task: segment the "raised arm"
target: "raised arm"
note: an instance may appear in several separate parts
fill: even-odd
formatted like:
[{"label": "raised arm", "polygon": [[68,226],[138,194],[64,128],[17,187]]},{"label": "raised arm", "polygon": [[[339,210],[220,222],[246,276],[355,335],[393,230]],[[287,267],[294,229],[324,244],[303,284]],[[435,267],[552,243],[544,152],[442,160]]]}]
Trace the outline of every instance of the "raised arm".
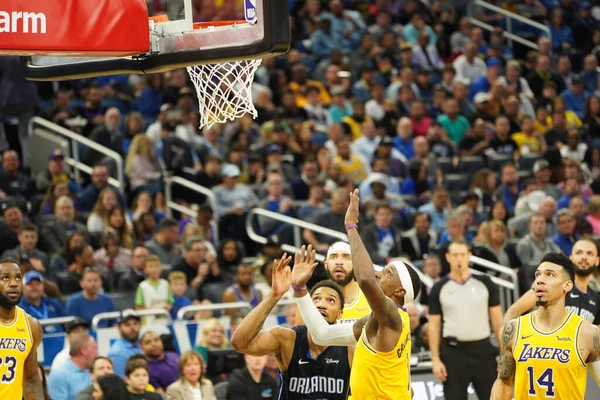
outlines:
[{"label": "raised arm", "polygon": [[370,307],[376,318],[380,326],[389,326],[391,321],[390,315],[396,315],[400,320],[396,307],[393,303],[383,292],[377,281],[373,263],[363,243],[358,231],[359,206],[360,202],[358,189],[355,189],[350,195],[350,203],[345,218],[345,224],[350,245],[355,277],[361,290],[366,297]]},{"label": "raised arm", "polygon": [[327,323],[314,304],[307,290],[306,285],[318,263],[315,262],[316,252],[310,244],[306,249],[304,245],[296,254],[294,267],[292,271],[291,278],[292,285],[294,289],[294,295],[301,315],[315,343],[322,346],[329,346],[333,345],[342,346],[350,346],[356,344],[360,334],[360,329],[357,336],[352,324],[337,324],[331,325]]},{"label": "raised arm", "polygon": [[39,373],[39,369],[37,359],[37,350],[42,339],[42,331],[39,322],[35,319],[28,316],[33,341],[33,345],[24,364],[23,389],[23,400],[35,400],[44,398],[44,394],[42,382]]},{"label": "raised arm", "polygon": [[242,353],[256,356],[260,356],[270,354],[279,354],[281,351],[281,338],[285,336],[285,331],[294,332],[288,329],[277,326],[267,330],[262,330],[265,320],[281,298],[290,289],[290,268],[288,265],[292,258],[284,254],[280,260],[275,260],[273,264],[273,270],[272,274],[273,278],[272,289],[268,296],[243,319],[231,338],[231,344],[234,349]]},{"label": "raised arm", "polygon": [[515,375],[516,363],[512,353],[512,349],[513,345],[517,322],[516,320],[511,320],[504,325],[501,338],[501,351],[498,368],[498,375],[491,392],[491,400],[511,400],[513,396],[514,379]]},{"label": "raised arm", "polygon": [[504,321],[507,322],[511,320],[515,319],[519,317],[529,310],[530,310],[535,306],[536,300],[535,292],[532,290],[527,290],[516,302],[511,305],[504,316]]}]

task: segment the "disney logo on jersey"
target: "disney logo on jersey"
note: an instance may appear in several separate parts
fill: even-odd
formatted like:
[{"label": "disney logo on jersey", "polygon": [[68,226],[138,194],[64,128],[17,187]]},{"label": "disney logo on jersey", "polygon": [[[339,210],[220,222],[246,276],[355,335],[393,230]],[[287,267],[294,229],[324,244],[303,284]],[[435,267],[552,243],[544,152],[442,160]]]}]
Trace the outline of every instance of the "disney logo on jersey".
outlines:
[{"label": "disney logo on jersey", "polygon": [[27,348],[26,343],[27,343],[26,339],[7,338],[3,338],[1,339],[0,340],[0,350],[17,350],[21,352],[25,352]]},{"label": "disney logo on jersey", "polygon": [[327,364],[339,364],[339,360],[335,360],[330,358],[326,358],[325,360]]},{"label": "disney logo on jersey", "polygon": [[548,360],[554,360],[558,361],[563,364],[567,364],[570,360],[570,356],[571,350],[553,347],[535,346],[525,343],[517,361],[518,362],[525,362],[531,359]]}]

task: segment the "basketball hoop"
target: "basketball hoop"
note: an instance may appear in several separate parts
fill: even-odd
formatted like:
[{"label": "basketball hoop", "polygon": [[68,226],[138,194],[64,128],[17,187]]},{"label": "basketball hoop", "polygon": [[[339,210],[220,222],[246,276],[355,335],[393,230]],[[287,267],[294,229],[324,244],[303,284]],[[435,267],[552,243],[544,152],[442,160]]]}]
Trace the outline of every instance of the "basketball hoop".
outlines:
[{"label": "basketball hoop", "polygon": [[[199,106],[199,115],[200,127],[211,127],[215,124],[234,120],[248,114],[257,117],[257,112],[253,104],[251,89],[255,74],[261,63],[262,59],[249,59],[243,60],[186,67],[190,77],[196,89]],[[218,29],[237,29],[242,26],[251,25],[245,21],[212,21],[203,23],[194,23],[194,29],[212,31]]]}]

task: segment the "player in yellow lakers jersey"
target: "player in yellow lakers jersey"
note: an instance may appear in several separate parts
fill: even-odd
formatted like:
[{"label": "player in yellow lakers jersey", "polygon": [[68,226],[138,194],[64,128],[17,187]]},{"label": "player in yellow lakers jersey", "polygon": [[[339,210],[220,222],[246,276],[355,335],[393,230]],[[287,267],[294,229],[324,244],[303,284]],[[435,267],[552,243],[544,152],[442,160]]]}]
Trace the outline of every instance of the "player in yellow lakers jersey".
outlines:
[{"label": "player in yellow lakers jersey", "polygon": [[512,399],[518,400],[533,399],[557,399],[584,400],[588,367],[597,379],[600,375],[600,329],[567,310],[565,306],[565,296],[572,290],[575,277],[575,267],[564,253],[548,253],[543,257],[535,275],[534,288],[539,308],[532,313],[507,322],[503,329],[498,377],[492,388],[491,400]]},{"label": "player in yellow lakers jersey", "polygon": [[41,342],[42,334],[39,322],[27,314],[17,305],[21,301],[23,287],[21,270],[17,264],[11,261],[0,261],[0,396],[1,400],[35,400],[44,398],[42,383],[38,370],[37,359],[37,348]]},{"label": "player in yellow lakers jersey", "polygon": [[357,231],[359,208],[358,189],[350,194],[350,203],[345,218],[356,279],[372,310],[370,314],[357,321],[350,327],[346,324],[329,325],[322,322],[322,316],[313,304],[309,296],[304,295],[303,287],[310,278],[315,267],[301,260],[309,256],[303,247],[296,257],[296,262],[292,271],[292,284],[299,309],[315,342],[321,345],[352,345],[357,343],[350,378],[350,389],[354,400],[372,399],[385,400],[409,400],[412,396],[410,373],[410,352],[411,346],[409,316],[401,307],[411,301],[417,296],[420,288],[420,280],[416,272],[401,262],[393,262],[377,273]]},{"label": "player in yellow lakers jersey", "polygon": [[[354,277],[354,273],[349,244],[341,241],[333,244],[329,247],[324,264],[326,276],[341,287],[344,293],[345,302],[343,315],[339,323],[353,323],[357,320],[370,314],[371,310],[366,298],[360,289]],[[296,315],[295,325],[304,325],[302,315]]]}]

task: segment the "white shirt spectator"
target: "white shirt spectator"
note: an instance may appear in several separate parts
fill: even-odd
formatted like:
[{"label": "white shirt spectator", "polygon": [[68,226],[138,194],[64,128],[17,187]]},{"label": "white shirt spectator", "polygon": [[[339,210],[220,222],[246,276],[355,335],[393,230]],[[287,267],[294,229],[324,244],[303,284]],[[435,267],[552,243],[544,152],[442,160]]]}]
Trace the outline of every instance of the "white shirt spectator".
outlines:
[{"label": "white shirt spectator", "polygon": [[383,107],[383,104],[378,103],[375,99],[370,99],[372,100],[367,101],[365,105],[365,110],[366,114],[376,121],[380,121],[385,115],[385,111]]},{"label": "white shirt spectator", "polygon": [[484,61],[478,57],[474,57],[472,64],[467,60],[466,55],[461,55],[453,62],[453,66],[456,71],[456,79],[464,82],[470,84],[480,77],[485,76],[487,71],[486,65]]},{"label": "white shirt spectator", "polygon": [[567,158],[579,161],[579,162],[583,162],[586,153],[588,148],[588,145],[584,143],[579,143],[576,150],[572,150],[569,146],[565,145],[561,147],[560,152],[562,158]]}]

